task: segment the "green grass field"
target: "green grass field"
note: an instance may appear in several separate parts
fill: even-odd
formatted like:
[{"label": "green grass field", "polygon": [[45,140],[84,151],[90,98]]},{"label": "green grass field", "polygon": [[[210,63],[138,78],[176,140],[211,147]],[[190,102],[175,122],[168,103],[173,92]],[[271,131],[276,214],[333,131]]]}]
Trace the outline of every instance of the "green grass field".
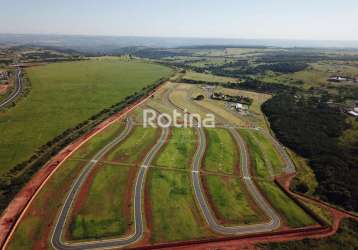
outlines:
[{"label": "green grass field", "polygon": [[216,128],[217,129],[207,129],[208,145],[207,152],[205,156],[204,166],[207,171],[223,173],[229,174],[233,174],[237,172],[238,158],[237,146],[236,145],[228,130]]},{"label": "green grass field", "polygon": [[208,236],[209,232],[205,228],[204,223],[201,219],[200,211],[197,209],[191,186],[191,180],[189,174],[185,174],[174,171],[154,169],[153,168],[148,174],[148,183],[150,202],[152,214],[152,227],[151,242],[153,243],[174,241],[194,239],[202,238]]},{"label": "green grass field", "polygon": [[141,126],[136,126],[129,137],[119,145],[109,152],[104,158],[104,160],[113,162],[112,161],[130,164],[140,163],[141,158],[144,157],[145,153],[155,144],[158,134],[159,130],[152,128],[145,128]]},{"label": "green grass field", "polygon": [[103,131],[92,138],[78,149],[73,155],[72,158],[89,159],[90,159],[103,147],[109,143],[117,136],[121,133],[125,126],[126,125],[122,122],[116,122],[107,128]]},{"label": "green grass field", "polygon": [[212,176],[208,175],[203,178],[205,178],[208,191],[208,195],[211,199],[215,208],[214,210],[218,218],[228,225],[241,225],[248,224],[259,223],[261,216],[255,212],[254,208],[252,207],[247,199],[247,195],[245,194],[238,178],[227,178],[220,176]]},{"label": "green grass field", "polygon": [[256,142],[258,142],[262,152],[264,152],[264,153],[271,164],[273,170],[275,175],[279,175],[282,171],[284,164],[279,154],[272,143],[262,132],[258,131],[254,131],[253,134],[256,138]]},{"label": "green grass field", "polygon": [[88,194],[77,213],[73,215],[72,220],[70,223],[70,238],[75,240],[88,239],[96,239],[114,236],[119,236],[125,234],[130,228],[132,221],[132,216],[131,209],[126,209],[130,204],[126,203],[126,195],[131,186],[128,182],[130,168],[136,168],[133,166],[111,165],[105,164],[107,165],[100,166],[97,172],[90,187]]},{"label": "green grass field", "polygon": [[223,83],[234,83],[239,82],[239,79],[228,77],[218,76],[210,74],[200,73],[195,72],[191,71],[189,71],[184,75],[183,79],[194,80],[199,81]]},{"label": "green grass field", "polygon": [[314,220],[309,216],[276,185],[270,177],[270,174],[261,149],[256,140],[255,141],[252,133],[254,132],[247,130],[240,129],[240,133],[243,137],[248,145],[250,156],[252,162],[252,166],[255,171],[255,175],[260,178],[256,180],[259,186],[273,206],[275,208],[282,214],[286,221],[289,226],[296,227],[301,227],[306,225],[315,224]]},{"label": "green grass field", "polygon": [[256,176],[262,178],[267,179],[271,179],[272,177],[268,167],[265,161],[265,157],[262,151],[254,137],[251,130],[246,130],[242,129],[241,128],[240,133],[246,142],[248,147],[251,161],[251,165],[254,171]]},{"label": "green grass field", "polygon": [[189,169],[191,168],[191,163],[196,147],[196,138],[194,130],[190,128],[173,128],[171,133],[172,133],[168,143],[163,150],[155,160],[154,164],[163,167],[168,167],[172,168]]},{"label": "green grass field", "polygon": [[162,77],[166,77],[173,73],[171,69],[160,65],[134,61],[127,61],[116,59],[105,59],[76,62],[56,63],[26,69],[26,72],[31,82],[32,89],[27,97],[22,99],[14,108],[0,113],[0,175],[17,164],[27,159],[34,153],[36,149],[67,129],[75,126],[103,109],[112,105],[122,100],[127,96],[141,89],[145,86],[153,83]]},{"label": "green grass field", "polygon": [[22,249],[49,249],[49,239],[50,231],[54,225],[56,218],[56,216],[70,188],[72,183],[86,162],[83,161],[67,160],[58,170],[49,181],[34,200],[28,211],[19,225],[16,230],[14,236],[13,236],[7,249],[15,250]]},{"label": "green grass field", "polygon": [[267,181],[259,180],[258,183],[262,190],[266,195],[274,208],[282,214],[286,220],[287,224],[292,227],[301,227],[309,225],[315,224],[315,221],[308,215],[293,201],[272,181]]}]

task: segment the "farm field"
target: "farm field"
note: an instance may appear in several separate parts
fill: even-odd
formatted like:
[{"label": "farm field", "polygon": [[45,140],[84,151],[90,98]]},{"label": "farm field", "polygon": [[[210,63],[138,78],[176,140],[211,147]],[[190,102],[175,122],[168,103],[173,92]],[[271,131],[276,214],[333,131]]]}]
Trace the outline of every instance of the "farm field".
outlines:
[{"label": "farm field", "polygon": [[19,163],[27,159],[41,146],[68,128],[73,127],[105,108],[110,106],[148,85],[153,83],[163,77],[167,77],[172,73],[171,69],[163,66],[137,61],[130,61],[111,58],[107,59],[48,64],[49,65],[27,68],[26,73],[31,83],[31,90],[29,95],[21,100],[15,107],[5,112],[0,113],[0,174],[4,173]]},{"label": "farm field", "polygon": [[211,234],[206,228],[203,220],[200,215],[200,212],[196,206],[191,185],[191,179],[189,175],[190,174],[166,170],[161,170],[153,168],[150,171],[148,175],[148,185],[151,210],[151,243],[177,241],[182,240],[197,239],[207,237]]},{"label": "farm field", "polygon": [[185,80],[190,80],[201,81],[219,83],[234,83],[239,82],[239,79],[235,78],[218,76],[210,74],[200,73],[199,73],[192,71],[187,71],[183,78]]}]

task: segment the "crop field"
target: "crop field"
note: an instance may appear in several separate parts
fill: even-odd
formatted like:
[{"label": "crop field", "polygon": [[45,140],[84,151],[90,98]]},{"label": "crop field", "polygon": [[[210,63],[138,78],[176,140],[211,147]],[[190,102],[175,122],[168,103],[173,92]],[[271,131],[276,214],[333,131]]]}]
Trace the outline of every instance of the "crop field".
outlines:
[{"label": "crop field", "polygon": [[51,178],[35,199],[21,222],[17,228],[13,237],[9,244],[8,249],[16,250],[21,249],[46,249],[50,246],[48,240],[53,226],[55,222],[58,211],[62,204],[70,188],[72,183],[86,163],[85,161],[67,160]]},{"label": "crop field", "polygon": [[184,75],[183,79],[190,80],[203,81],[207,82],[224,83],[234,83],[239,82],[239,79],[228,77],[223,77],[210,74],[200,73],[198,73],[193,71],[189,71]]},{"label": "crop field", "polygon": [[167,77],[172,73],[171,69],[160,65],[134,61],[128,61],[117,59],[104,59],[76,62],[57,63],[29,68],[25,72],[31,81],[31,90],[28,96],[24,98],[13,108],[5,112],[0,113],[0,175],[17,164],[27,159],[41,146],[68,128],[73,127],[105,108],[110,106],[148,85],[153,83],[163,77]]},{"label": "crop field", "polygon": [[190,170],[191,166],[192,159],[194,155],[196,147],[196,136],[194,130],[191,128],[173,128],[171,132],[171,136],[167,144],[159,155],[153,165],[164,167],[184,169]]},{"label": "crop field", "polygon": [[131,135],[123,143],[116,147],[107,154],[104,158],[105,161],[114,162],[124,163],[129,164],[138,164],[147,151],[149,150],[150,146],[154,144],[158,135],[159,130],[152,128],[144,128],[141,126],[136,126]]},{"label": "crop field", "polygon": [[124,234],[129,230],[133,220],[131,207],[131,199],[128,200],[127,197],[132,197],[130,190],[131,190],[130,171],[136,172],[136,167],[119,165],[100,164],[95,172],[93,180],[89,187],[88,193],[83,201],[76,204],[72,218],[69,224],[70,230],[70,239],[74,240],[93,239],[97,239],[115,236],[120,236]]},{"label": "crop field", "polygon": [[218,176],[210,175],[206,175],[202,177],[207,187],[207,194],[217,218],[225,225],[244,225],[258,223],[262,222],[265,218],[261,217],[262,212],[254,205],[254,203],[249,201],[248,196],[243,189],[240,178]]},{"label": "crop field", "polygon": [[181,173],[174,171],[160,170],[155,168],[150,170],[148,177],[148,185],[150,198],[152,231],[151,240],[152,243],[161,242],[177,241],[182,240],[197,239],[209,236],[210,234],[206,228],[203,220],[201,219],[200,212],[196,206],[191,185],[191,179],[189,174]]}]

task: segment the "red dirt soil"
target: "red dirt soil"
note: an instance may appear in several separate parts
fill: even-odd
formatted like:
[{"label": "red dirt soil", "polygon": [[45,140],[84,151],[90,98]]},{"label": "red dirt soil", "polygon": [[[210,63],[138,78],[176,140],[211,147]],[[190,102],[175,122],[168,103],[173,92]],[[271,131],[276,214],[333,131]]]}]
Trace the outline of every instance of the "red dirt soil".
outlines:
[{"label": "red dirt soil", "polygon": [[1,215],[0,222],[0,245],[1,249],[4,249],[9,239],[12,235],[17,225],[22,218],[32,201],[48,180],[62,163],[77,150],[77,149],[94,136],[115,122],[121,119],[132,110],[145,102],[161,88],[162,84],[150,94],[148,96],[141,99],[124,109],[120,112],[112,116],[100,124],[95,128],[66,147],[41,168],[25,186],[21,190],[10,203]]},{"label": "red dirt soil", "polygon": [[6,93],[6,92],[9,87],[9,85],[5,84],[6,85],[1,84],[0,87],[0,94]]}]

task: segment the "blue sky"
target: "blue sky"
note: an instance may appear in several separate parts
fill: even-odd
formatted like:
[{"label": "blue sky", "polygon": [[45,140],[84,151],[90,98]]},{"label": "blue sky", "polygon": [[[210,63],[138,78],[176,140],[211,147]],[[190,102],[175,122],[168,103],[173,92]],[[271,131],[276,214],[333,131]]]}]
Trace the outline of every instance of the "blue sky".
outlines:
[{"label": "blue sky", "polygon": [[62,0],[0,0],[0,33],[81,34],[94,35],[183,37],[256,38],[326,40],[358,40],[358,0],[352,0],[219,0]]}]

